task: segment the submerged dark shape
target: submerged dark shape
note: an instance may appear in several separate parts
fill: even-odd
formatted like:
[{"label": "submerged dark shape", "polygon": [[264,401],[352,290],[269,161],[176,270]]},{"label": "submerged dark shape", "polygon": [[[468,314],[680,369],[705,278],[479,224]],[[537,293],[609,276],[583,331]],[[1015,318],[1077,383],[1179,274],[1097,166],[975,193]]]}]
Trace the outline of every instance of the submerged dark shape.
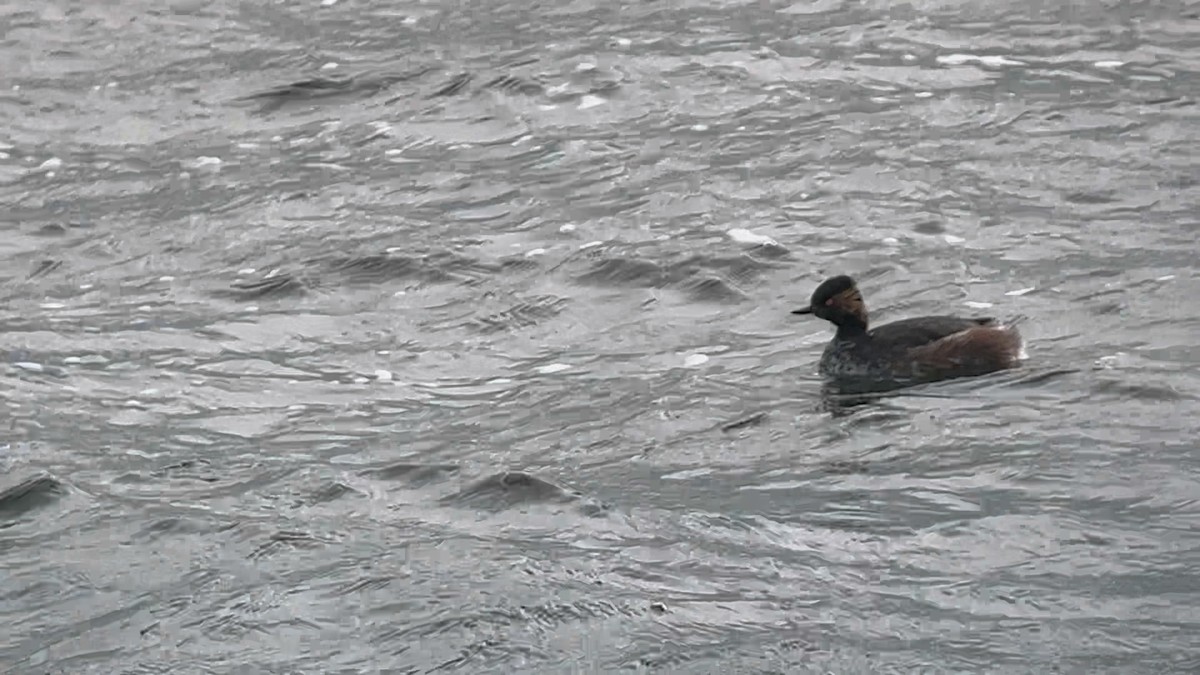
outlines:
[{"label": "submerged dark shape", "polygon": [[811,314],[835,324],[838,332],[824,350],[819,366],[821,375],[850,387],[855,393],[954,378],[977,376],[1017,366],[1022,355],[1023,340],[1013,325],[1000,323],[989,317],[926,316],[901,320],[870,329],[866,305],[854,280],[844,274],[825,280],[813,293],[809,306],[792,312],[796,314]]}]

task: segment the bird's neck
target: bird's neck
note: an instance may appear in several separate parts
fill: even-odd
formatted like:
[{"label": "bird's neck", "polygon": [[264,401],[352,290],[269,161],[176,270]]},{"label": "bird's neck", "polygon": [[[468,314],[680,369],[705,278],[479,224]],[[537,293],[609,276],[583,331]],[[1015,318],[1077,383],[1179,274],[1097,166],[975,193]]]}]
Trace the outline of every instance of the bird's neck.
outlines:
[{"label": "bird's neck", "polygon": [[852,316],[837,324],[836,338],[846,340],[861,338],[867,334],[868,328],[866,322],[860,320],[856,317]]}]

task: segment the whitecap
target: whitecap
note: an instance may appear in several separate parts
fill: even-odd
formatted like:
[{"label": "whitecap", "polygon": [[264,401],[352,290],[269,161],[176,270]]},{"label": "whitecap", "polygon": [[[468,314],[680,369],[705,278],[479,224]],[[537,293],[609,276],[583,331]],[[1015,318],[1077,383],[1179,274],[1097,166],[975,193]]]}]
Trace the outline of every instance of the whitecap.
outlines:
[{"label": "whitecap", "polygon": [[955,53],[957,54],[940,55],[935,58],[935,61],[944,65],[962,65],[973,61],[977,58],[972,55]]},{"label": "whitecap", "polygon": [[767,236],[755,233],[748,229],[742,228],[735,228],[728,231],[727,234],[733,241],[744,244],[763,245],[779,245],[775,240]]},{"label": "whitecap", "polygon": [[1024,62],[1017,60],[1008,58],[1001,55],[989,55],[985,56],[979,57],[979,61],[983,64],[988,66],[997,67],[1007,65],[1025,65]]},{"label": "whitecap", "polygon": [[940,64],[953,66],[964,65],[971,63],[979,63],[986,66],[995,67],[1006,65],[1024,65],[1023,62],[1007,58],[1001,55],[985,55],[981,56],[972,54],[954,53],[955,54],[941,55],[937,56],[935,60]]},{"label": "whitecap", "polygon": [[597,96],[588,94],[582,97],[579,102],[578,107],[579,110],[583,110],[599,106],[605,104],[606,100]]}]

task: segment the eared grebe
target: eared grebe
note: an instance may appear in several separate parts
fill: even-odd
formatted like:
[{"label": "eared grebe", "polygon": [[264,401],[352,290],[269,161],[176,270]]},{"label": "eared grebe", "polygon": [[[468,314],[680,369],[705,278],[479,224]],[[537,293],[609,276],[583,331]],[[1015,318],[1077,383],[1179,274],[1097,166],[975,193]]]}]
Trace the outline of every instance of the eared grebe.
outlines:
[{"label": "eared grebe", "polygon": [[868,313],[860,291],[850,276],[834,276],[820,284],[811,297],[810,306],[793,312],[797,314],[813,314],[834,324],[837,328],[836,335],[824,350],[819,366],[820,373],[830,379],[857,379],[903,384],[980,375],[1016,366],[1022,355],[1022,339],[1014,326],[998,324],[993,318],[966,318],[947,316],[932,316],[904,319],[868,330]]}]

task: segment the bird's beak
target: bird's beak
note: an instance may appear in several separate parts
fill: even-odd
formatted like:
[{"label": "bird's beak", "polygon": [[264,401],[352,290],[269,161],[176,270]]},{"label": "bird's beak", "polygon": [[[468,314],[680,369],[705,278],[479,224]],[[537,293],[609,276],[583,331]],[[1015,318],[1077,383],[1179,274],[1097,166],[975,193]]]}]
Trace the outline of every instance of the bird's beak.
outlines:
[{"label": "bird's beak", "polygon": [[806,314],[812,314],[813,310],[811,306],[800,309],[791,311],[792,314],[797,314],[801,315]]}]

